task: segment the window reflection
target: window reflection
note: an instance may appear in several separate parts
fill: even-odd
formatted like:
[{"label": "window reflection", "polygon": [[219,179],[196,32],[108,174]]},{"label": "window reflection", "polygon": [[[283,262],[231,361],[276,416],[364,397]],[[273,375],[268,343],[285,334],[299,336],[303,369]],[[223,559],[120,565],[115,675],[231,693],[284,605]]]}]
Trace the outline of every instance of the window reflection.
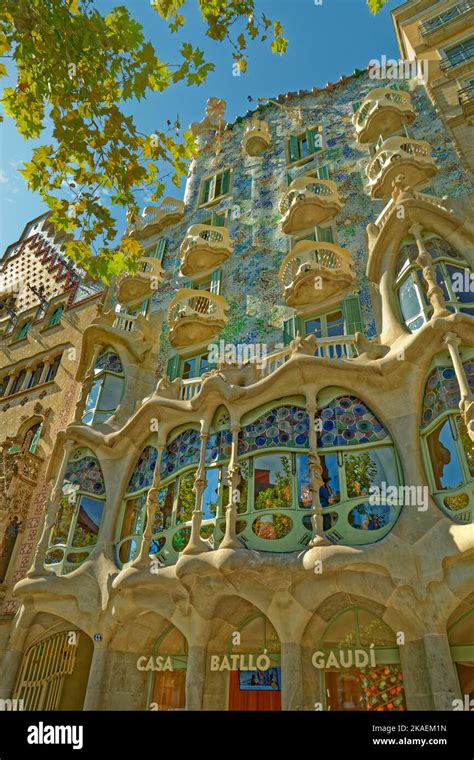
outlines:
[{"label": "window reflection", "polygon": [[186,522],[191,520],[193,511],[195,506],[195,494],[193,490],[195,473],[191,472],[181,476],[179,480],[178,501],[176,523],[181,523]]},{"label": "window reflection", "polygon": [[381,488],[383,483],[388,486],[397,484],[397,480],[393,453],[392,449],[386,447],[353,454],[345,454],[344,456],[347,491],[349,497],[369,496],[371,487]]},{"label": "window reflection", "polygon": [[450,420],[447,419],[433,431],[428,435],[427,440],[435,483],[437,490],[455,489],[463,485],[464,481],[462,470],[457,451]]},{"label": "window reflection", "polygon": [[321,507],[325,508],[340,501],[340,487],[337,454],[320,455],[322,470],[322,476],[323,484],[320,488],[319,493]]},{"label": "window reflection", "polygon": [[254,463],[255,501],[255,509],[291,508],[291,462],[290,455],[272,454],[272,455],[255,457]]}]

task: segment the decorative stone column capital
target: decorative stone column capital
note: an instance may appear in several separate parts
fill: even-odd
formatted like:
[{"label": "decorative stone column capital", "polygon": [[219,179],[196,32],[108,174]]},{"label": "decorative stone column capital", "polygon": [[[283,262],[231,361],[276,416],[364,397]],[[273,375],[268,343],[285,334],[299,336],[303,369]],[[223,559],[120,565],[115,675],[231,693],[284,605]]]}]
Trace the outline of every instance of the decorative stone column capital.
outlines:
[{"label": "decorative stone column capital", "polygon": [[447,332],[443,337],[443,343],[448,346],[452,346],[458,349],[462,342],[460,337],[456,333],[452,332]]}]

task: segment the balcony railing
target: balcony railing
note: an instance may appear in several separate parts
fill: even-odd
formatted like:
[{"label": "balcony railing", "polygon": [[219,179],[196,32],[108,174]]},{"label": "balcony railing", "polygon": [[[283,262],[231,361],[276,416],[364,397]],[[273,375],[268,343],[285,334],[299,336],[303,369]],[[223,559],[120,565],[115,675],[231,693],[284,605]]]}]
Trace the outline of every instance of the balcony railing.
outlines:
[{"label": "balcony railing", "polygon": [[355,275],[352,269],[353,262],[350,252],[334,244],[302,240],[295,244],[291,252],[286,256],[281,265],[278,276],[285,288],[284,297],[287,304],[291,306],[303,305],[314,302],[319,304],[344,289],[354,281]]},{"label": "balcony railing", "polygon": [[464,114],[468,118],[474,116],[474,83],[458,91],[458,98]]},{"label": "balcony railing", "polygon": [[410,187],[414,187],[430,178],[438,171],[431,153],[431,145],[425,141],[396,136],[385,140],[366,169],[366,173],[369,181],[369,188],[373,197],[378,198],[388,197],[392,189],[392,183],[396,175],[403,174],[406,185]]},{"label": "balcony railing", "polygon": [[228,320],[226,313],[229,307],[224,297],[207,291],[188,288],[182,288],[171,301],[168,310],[168,321],[170,328],[170,343],[175,346],[186,346],[212,339],[226,325]]},{"label": "balcony railing", "polygon": [[181,268],[182,274],[186,276],[198,273],[219,265],[232,254],[232,246],[227,228],[196,224],[189,228],[180,248],[180,256],[182,260]]},{"label": "balcony railing", "polygon": [[158,207],[149,206],[145,208],[141,217],[137,217],[129,229],[128,234],[134,236],[139,239],[145,237],[155,234],[165,227],[178,222],[182,217],[184,213],[184,202],[167,196]]},{"label": "balcony railing", "polygon": [[450,56],[448,50],[448,56],[440,61],[440,68],[443,72],[448,73],[467,62],[470,62],[474,60],[474,43],[470,44],[470,45]]},{"label": "balcony railing", "polygon": [[403,123],[410,123],[414,120],[416,115],[411,101],[411,97],[409,93],[388,88],[376,88],[367,94],[358,110],[353,116],[352,121],[360,143],[371,142],[381,134],[389,134],[399,129]]},{"label": "balcony railing", "polygon": [[117,313],[113,322],[113,327],[124,332],[130,333],[136,331],[137,316],[121,313]]},{"label": "balcony railing", "polygon": [[336,183],[330,180],[325,180],[307,176],[301,176],[292,181],[288,190],[281,199],[279,207],[280,212],[283,216],[282,223],[282,229],[285,234],[291,234],[315,226],[331,219],[341,210],[343,204],[339,197]]},{"label": "balcony railing", "polygon": [[459,19],[467,13],[474,9],[474,0],[464,0],[453,7],[421,23],[419,27],[420,36],[424,38],[448,24]]},{"label": "balcony railing", "polygon": [[244,134],[242,143],[245,151],[250,157],[257,157],[263,154],[271,144],[271,136],[268,124],[266,121],[253,120],[246,128]]}]

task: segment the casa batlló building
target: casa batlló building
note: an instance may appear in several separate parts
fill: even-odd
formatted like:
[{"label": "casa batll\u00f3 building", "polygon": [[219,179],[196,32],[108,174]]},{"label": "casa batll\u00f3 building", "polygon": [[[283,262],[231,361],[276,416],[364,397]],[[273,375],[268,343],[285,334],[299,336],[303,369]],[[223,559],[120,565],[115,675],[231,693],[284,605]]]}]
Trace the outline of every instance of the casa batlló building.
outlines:
[{"label": "casa batll\u00f3 building", "polygon": [[[445,3],[436,16],[427,2],[409,2],[394,13],[399,39],[411,39],[409,58],[420,58],[431,34],[429,87],[415,78],[397,79],[375,70],[359,71],[319,90],[281,95],[227,124],[223,99],[209,99],[204,118],[192,125],[200,150],[191,167],[183,200],[167,198],[132,222],[126,233],[143,243],[140,272],[120,279],[76,322],[83,338],[69,379],[81,385],[49,438],[41,502],[32,500],[28,519],[44,514],[30,570],[16,560],[4,503],[2,573],[16,583],[2,626],[1,698],[23,700],[25,709],[146,710],[464,710],[474,691],[473,513],[474,509],[474,346],[473,227],[466,101],[474,68],[466,22],[472,22],[472,3]],[[448,87],[464,91],[455,115],[444,113],[436,99]],[[22,452],[24,429],[16,418],[15,442]],[[3,379],[5,400],[15,396],[10,380]],[[48,415],[48,395],[37,414]]]}]

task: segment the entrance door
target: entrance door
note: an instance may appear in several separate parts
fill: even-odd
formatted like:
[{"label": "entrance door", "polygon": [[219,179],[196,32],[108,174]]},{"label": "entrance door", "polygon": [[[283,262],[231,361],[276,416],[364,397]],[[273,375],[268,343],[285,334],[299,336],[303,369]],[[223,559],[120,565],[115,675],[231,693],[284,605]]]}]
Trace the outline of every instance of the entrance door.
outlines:
[{"label": "entrance door", "polygon": [[158,710],[173,710],[185,708],[185,691],[186,671],[184,668],[173,671],[156,672],[152,700],[156,705]]},{"label": "entrance door", "polygon": [[229,684],[229,711],[281,711],[281,694],[279,678],[273,679],[273,686],[263,688],[253,684],[245,684],[241,676],[250,676],[247,672],[242,674],[238,671],[231,671],[229,674],[230,679]]}]

